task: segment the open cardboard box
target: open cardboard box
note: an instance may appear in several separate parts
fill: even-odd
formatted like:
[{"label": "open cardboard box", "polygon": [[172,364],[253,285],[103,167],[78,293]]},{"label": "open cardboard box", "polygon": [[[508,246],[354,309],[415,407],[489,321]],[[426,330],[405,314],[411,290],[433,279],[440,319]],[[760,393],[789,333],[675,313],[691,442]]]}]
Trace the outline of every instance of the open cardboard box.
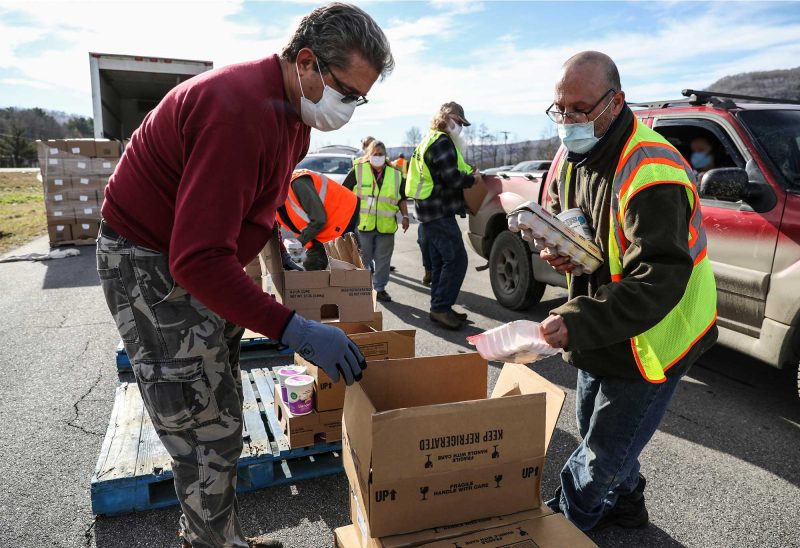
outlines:
[{"label": "open cardboard box", "polygon": [[278,300],[304,317],[313,320],[338,320],[344,322],[373,321],[376,305],[372,284],[370,270],[365,268],[359,255],[357,245],[353,238],[338,238],[335,246],[330,247],[329,269],[320,271],[283,271],[279,242],[277,237],[273,237],[259,255],[262,265],[262,272],[268,272],[271,276]]},{"label": "open cardboard box", "polygon": [[318,443],[340,441],[342,434],[342,416],[341,409],[324,412],[313,411],[306,415],[293,415],[282,398],[280,386],[276,383],[274,393],[274,411],[288,440],[289,446],[293,448],[306,447]]},{"label": "open cardboard box", "polygon": [[[413,545],[428,548],[466,548],[474,546],[485,548],[596,548],[596,545],[561,514],[551,514],[541,517],[497,525],[471,533],[437,540],[426,541],[422,544]],[[334,530],[336,548],[362,548],[357,525],[352,525]]]},{"label": "open cardboard box", "polygon": [[[367,361],[402,358],[410,358],[415,356],[415,330],[383,331],[378,331],[372,328],[370,324],[339,324],[335,323],[331,325],[341,328],[359,348]],[[345,396],[345,382],[341,379],[335,383],[322,369],[315,366],[298,354],[295,354],[295,363],[306,366],[308,374],[315,378],[315,410],[324,411],[343,408]]]},{"label": "open cardboard box", "polygon": [[488,365],[477,353],[456,355],[384,361],[358,384],[348,388],[345,402],[343,428],[343,462],[355,499],[354,522],[363,521],[359,528],[365,547],[370,540],[538,509],[543,506],[540,494],[541,476],[546,451],[565,399],[562,391],[523,365],[506,364],[490,398],[486,398]]}]

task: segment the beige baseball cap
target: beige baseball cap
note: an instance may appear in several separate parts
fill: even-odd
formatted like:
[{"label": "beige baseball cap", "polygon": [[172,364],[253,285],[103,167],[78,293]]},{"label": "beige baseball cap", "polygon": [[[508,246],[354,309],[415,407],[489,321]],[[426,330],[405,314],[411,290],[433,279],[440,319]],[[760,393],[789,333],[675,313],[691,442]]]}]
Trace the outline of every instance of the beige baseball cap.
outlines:
[{"label": "beige baseball cap", "polygon": [[464,126],[469,126],[471,125],[465,117],[464,111],[463,107],[459,104],[455,102],[450,102],[443,104],[440,108],[440,114],[447,115],[451,116],[460,122]]}]

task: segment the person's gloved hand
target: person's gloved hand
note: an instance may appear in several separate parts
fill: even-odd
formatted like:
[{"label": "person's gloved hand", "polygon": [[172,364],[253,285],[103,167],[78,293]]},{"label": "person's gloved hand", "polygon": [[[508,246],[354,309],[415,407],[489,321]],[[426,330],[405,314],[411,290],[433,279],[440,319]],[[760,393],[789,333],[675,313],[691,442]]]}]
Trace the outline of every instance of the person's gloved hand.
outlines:
[{"label": "person's gloved hand", "polygon": [[347,385],[360,381],[362,377],[362,372],[367,366],[366,361],[359,349],[340,329],[314,321],[310,321],[295,313],[285,329],[280,342],[292,348],[305,359],[324,370],[335,384],[342,375]]},{"label": "person's gloved hand", "polygon": [[292,257],[288,251],[284,251],[282,254],[282,265],[284,270],[289,271],[293,270],[296,271],[303,271],[306,269],[302,266],[293,261]]}]

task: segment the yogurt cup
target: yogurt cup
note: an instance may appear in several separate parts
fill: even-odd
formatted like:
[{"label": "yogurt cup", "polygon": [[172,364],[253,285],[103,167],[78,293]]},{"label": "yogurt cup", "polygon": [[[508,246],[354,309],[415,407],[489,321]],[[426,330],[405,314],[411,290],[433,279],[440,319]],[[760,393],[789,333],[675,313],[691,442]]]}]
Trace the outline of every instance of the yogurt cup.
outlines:
[{"label": "yogurt cup", "polygon": [[580,208],[572,208],[557,215],[556,217],[563,222],[570,228],[578,234],[591,241],[592,239],[591,229],[586,220],[585,216]]},{"label": "yogurt cup", "polygon": [[277,370],[276,374],[278,378],[279,384],[281,387],[281,392],[284,402],[288,403],[286,387],[285,384],[286,380],[295,375],[305,375],[307,370],[306,366],[297,365],[283,367]]},{"label": "yogurt cup", "polygon": [[314,378],[308,375],[295,375],[288,378],[285,382],[285,386],[287,394],[286,402],[292,415],[296,416],[309,414],[313,409]]}]

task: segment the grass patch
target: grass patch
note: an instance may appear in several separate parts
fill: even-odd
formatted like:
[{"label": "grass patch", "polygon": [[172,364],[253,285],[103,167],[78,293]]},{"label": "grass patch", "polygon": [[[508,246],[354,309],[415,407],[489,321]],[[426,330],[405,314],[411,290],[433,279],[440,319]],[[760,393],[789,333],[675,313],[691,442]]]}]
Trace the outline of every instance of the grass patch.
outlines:
[{"label": "grass patch", "polygon": [[47,225],[43,194],[42,183],[37,180],[36,173],[0,172],[0,252],[4,252],[23,244],[37,237],[47,233]]}]

